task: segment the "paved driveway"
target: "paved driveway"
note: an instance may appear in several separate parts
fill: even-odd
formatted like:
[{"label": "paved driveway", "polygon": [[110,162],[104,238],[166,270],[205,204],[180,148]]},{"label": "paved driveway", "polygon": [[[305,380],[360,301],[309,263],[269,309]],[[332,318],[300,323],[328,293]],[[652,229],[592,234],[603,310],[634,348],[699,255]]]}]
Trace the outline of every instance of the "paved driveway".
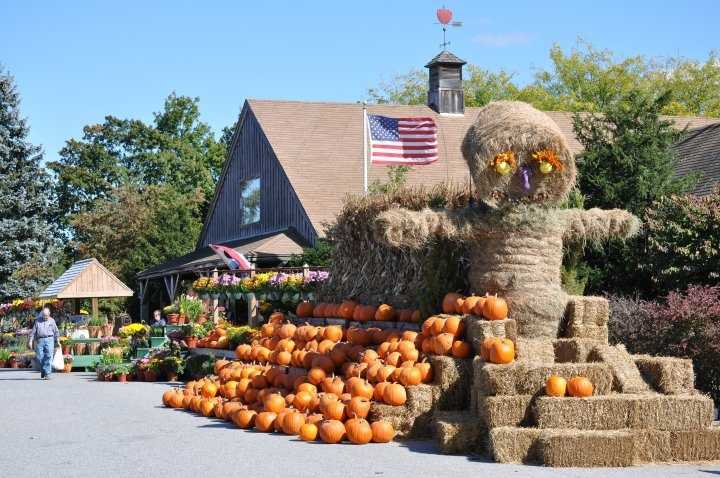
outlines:
[{"label": "paved driveway", "polygon": [[556,470],[537,467],[494,464],[480,459],[439,454],[433,443],[421,441],[368,446],[310,444],[286,436],[239,430],[224,422],[161,407],[161,394],[166,388],[165,384],[95,382],[89,373],[55,374],[50,382],[39,381],[37,372],[0,370],[0,477],[133,477],[146,476],[175,478],[186,477],[280,476],[375,477],[503,477],[617,477],[720,477],[720,465],[642,467],[622,469],[586,469]]}]

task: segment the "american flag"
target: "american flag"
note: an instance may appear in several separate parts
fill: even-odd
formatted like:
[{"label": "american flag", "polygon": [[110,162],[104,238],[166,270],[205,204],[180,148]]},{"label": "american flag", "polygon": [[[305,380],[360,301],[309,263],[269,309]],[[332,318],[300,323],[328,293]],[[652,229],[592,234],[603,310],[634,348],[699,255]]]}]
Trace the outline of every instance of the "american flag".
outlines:
[{"label": "american flag", "polygon": [[432,163],[438,159],[437,148],[437,127],[432,117],[417,117],[393,118],[376,115],[368,115],[368,119],[370,134],[370,140],[371,162],[375,164],[393,164],[420,165]]}]

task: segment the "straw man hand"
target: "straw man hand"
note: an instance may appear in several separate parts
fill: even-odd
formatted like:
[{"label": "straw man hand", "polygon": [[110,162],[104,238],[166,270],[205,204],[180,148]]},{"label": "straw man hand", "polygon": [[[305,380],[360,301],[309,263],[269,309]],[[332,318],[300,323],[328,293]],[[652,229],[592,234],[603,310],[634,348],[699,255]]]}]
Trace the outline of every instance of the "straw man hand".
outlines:
[{"label": "straw man hand", "polygon": [[584,243],[599,243],[611,238],[615,238],[624,240],[635,236],[640,230],[642,223],[637,217],[627,211],[618,209],[605,210],[593,208],[588,210],[574,209],[562,210],[561,213],[566,220],[565,238],[569,240]]}]

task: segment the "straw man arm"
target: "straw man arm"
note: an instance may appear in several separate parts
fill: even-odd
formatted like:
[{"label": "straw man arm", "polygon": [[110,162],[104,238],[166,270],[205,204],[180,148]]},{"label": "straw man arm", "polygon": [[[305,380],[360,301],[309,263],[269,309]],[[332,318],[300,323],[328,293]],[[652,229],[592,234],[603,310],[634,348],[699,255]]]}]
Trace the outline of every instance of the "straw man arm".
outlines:
[{"label": "straw man arm", "polygon": [[619,209],[604,210],[596,208],[587,210],[575,209],[562,210],[566,220],[565,238],[580,242],[593,242],[598,243],[613,238],[625,240],[635,236],[641,228],[641,221],[635,216],[627,211]]},{"label": "straw man arm", "polygon": [[455,239],[461,239],[467,236],[472,229],[472,224],[479,219],[466,213],[447,210],[434,210],[426,208],[419,211],[414,211],[402,208],[393,208],[379,214],[375,222],[376,236],[378,240],[394,247],[406,247],[418,249],[426,245],[429,240],[440,237]]}]

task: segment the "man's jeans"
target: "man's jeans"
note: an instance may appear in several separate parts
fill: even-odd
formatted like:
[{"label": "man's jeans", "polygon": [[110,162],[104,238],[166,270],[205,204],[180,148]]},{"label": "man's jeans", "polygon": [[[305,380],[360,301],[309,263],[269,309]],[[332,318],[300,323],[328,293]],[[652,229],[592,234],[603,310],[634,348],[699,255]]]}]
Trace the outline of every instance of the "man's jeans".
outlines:
[{"label": "man's jeans", "polygon": [[38,338],[36,342],[35,349],[37,359],[40,364],[42,376],[49,376],[52,371],[52,361],[54,353],[54,337],[47,337],[43,338]]}]

